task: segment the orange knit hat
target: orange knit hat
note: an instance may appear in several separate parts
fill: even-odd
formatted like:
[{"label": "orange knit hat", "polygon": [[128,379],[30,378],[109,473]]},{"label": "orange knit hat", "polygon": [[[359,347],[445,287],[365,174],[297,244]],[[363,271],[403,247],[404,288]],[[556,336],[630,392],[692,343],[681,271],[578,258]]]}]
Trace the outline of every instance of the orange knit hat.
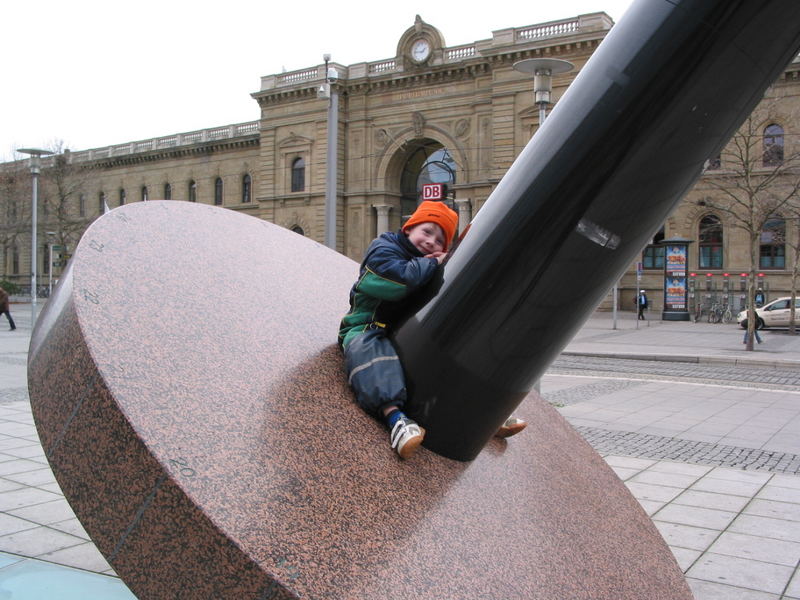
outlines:
[{"label": "orange knit hat", "polygon": [[405,232],[410,228],[418,224],[429,222],[435,223],[441,227],[445,235],[445,239],[444,250],[447,250],[455,235],[458,223],[458,217],[457,213],[448,207],[442,202],[438,201],[423,201],[417,208],[406,223],[402,227],[402,231]]}]

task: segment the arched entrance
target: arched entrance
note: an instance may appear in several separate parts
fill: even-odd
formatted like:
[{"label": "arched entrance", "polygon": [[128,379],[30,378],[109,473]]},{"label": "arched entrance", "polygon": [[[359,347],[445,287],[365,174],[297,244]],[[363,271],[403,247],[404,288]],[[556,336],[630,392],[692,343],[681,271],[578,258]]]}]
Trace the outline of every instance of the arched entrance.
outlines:
[{"label": "arched entrance", "polygon": [[403,221],[413,213],[420,201],[423,185],[429,183],[441,183],[446,185],[448,190],[452,190],[456,180],[457,165],[447,148],[436,140],[427,139],[420,141],[409,151],[401,172],[401,213]]}]

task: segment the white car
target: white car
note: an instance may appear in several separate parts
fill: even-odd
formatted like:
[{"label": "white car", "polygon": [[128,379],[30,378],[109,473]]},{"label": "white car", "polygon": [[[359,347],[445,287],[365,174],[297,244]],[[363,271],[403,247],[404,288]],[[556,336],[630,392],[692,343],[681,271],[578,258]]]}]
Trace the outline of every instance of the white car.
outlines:
[{"label": "white car", "polygon": [[[756,325],[758,329],[773,327],[788,327],[790,315],[790,297],[782,297],[756,309],[757,321]],[[737,321],[743,329],[747,329],[747,310],[740,312],[737,316]],[[800,296],[795,301],[795,324],[800,326]]]}]

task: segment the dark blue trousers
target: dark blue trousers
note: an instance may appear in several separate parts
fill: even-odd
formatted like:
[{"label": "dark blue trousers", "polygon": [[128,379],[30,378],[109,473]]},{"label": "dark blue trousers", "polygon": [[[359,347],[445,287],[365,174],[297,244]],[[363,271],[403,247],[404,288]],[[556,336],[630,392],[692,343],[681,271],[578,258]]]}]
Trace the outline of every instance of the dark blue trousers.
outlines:
[{"label": "dark blue trousers", "polygon": [[406,399],[406,391],[405,378],[400,360],[392,343],[383,329],[370,329],[351,340],[344,351],[348,381],[355,393],[357,402],[363,410],[376,417],[382,419],[384,409],[389,406],[395,406],[402,409]]}]

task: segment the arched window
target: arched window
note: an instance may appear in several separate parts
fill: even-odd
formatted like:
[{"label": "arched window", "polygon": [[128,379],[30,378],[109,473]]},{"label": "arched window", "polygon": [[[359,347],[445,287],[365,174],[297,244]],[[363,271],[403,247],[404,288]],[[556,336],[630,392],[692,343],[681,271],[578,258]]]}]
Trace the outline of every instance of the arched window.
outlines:
[{"label": "arched window", "polygon": [[760,255],[759,260],[760,268],[765,269],[781,269],[785,268],[785,249],[786,231],[785,220],[779,217],[775,217],[768,220],[762,229],[760,237]]},{"label": "arched window", "polygon": [[197,188],[195,180],[190,180],[188,187],[188,200],[191,202],[197,202]]},{"label": "arched window", "polygon": [[79,216],[84,218],[86,215],[86,198],[84,193],[79,194],[78,204]]},{"label": "arched window", "polygon": [[764,129],[763,144],[763,164],[765,167],[770,166],[778,166],[782,164],[784,159],[784,131],[782,127],[776,124],[770,124]]},{"label": "arched window", "polygon": [[215,181],[214,204],[219,206],[223,204],[223,182],[221,178],[217,177]]},{"label": "arched window", "polygon": [[100,214],[104,214],[108,209],[105,192],[101,191],[98,196],[98,209]]},{"label": "arched window", "polygon": [[291,192],[304,191],[305,187],[305,160],[301,157],[296,159],[292,162],[291,173]]},{"label": "arched window", "polygon": [[251,178],[249,174],[245,174],[242,179],[242,203],[250,203],[252,199],[251,182]]},{"label": "arched window", "polygon": [[644,250],[642,256],[643,269],[664,269],[665,255],[665,247],[659,243],[665,239],[665,228],[662,226],[653,238],[652,242]]},{"label": "arched window", "polygon": [[300,235],[304,235],[304,230],[298,225],[294,225],[296,226],[291,227],[291,231],[292,231]]},{"label": "arched window", "polygon": [[20,256],[19,247],[16,245],[14,245],[12,251],[12,274],[17,275],[20,273]]},{"label": "arched window", "polygon": [[144,201],[148,201],[148,191],[147,186],[142,186],[141,189],[141,200]]},{"label": "arched window", "polygon": [[126,192],[124,189],[120,188],[119,193],[119,206],[125,205],[126,201]]},{"label": "arched window", "polygon": [[171,200],[172,196],[171,184],[165,182],[164,187],[164,199],[169,200]]},{"label": "arched window", "polygon": [[714,215],[706,215],[701,220],[699,224],[699,269],[715,269],[722,268],[723,264],[723,228],[720,219]]}]

